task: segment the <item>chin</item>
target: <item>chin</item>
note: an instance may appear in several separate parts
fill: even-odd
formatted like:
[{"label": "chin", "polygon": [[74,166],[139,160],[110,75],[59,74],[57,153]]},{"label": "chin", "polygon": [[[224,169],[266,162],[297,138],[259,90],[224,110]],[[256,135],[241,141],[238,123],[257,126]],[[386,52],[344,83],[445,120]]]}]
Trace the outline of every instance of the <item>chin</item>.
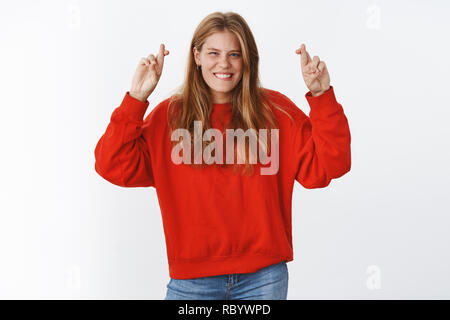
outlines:
[{"label": "chin", "polygon": [[214,88],[213,87],[214,91],[222,93],[229,93],[233,91],[234,87],[230,88],[229,90],[225,90],[218,88]]}]

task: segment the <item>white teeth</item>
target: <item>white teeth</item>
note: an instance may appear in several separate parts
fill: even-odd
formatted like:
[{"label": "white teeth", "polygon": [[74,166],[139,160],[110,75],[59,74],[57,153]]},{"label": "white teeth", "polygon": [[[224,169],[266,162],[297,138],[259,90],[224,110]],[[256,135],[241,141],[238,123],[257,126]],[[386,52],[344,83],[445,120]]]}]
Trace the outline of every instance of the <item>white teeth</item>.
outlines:
[{"label": "white teeth", "polygon": [[232,76],[232,75],[217,74],[216,75],[215,73],[216,77],[221,78],[228,78]]}]

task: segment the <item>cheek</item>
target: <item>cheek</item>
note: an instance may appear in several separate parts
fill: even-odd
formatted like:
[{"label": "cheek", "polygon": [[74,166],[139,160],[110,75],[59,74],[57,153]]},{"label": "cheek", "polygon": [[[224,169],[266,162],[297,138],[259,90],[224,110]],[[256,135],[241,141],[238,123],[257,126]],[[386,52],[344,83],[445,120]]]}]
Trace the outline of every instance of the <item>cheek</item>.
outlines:
[{"label": "cheek", "polygon": [[207,61],[206,60],[205,65],[206,68],[204,69],[211,73],[213,71],[216,69],[216,64],[212,61]]},{"label": "cheek", "polygon": [[242,63],[241,61],[237,61],[233,63],[233,67],[235,70],[239,70],[240,73],[242,70]]}]

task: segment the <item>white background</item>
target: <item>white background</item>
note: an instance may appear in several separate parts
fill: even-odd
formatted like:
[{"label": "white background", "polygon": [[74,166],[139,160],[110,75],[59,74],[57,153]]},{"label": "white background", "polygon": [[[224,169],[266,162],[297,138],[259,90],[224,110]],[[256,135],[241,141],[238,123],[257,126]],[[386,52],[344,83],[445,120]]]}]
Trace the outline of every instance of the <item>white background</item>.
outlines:
[{"label": "white background", "polygon": [[323,189],[307,190],[295,182],[293,202],[293,229],[294,261],[288,263],[289,275],[288,299],[450,299],[449,170],[450,157],[449,138],[449,56],[450,4],[445,1],[227,1],[220,5],[212,1],[4,1],[0,3],[1,173],[0,210],[0,299],[164,299],[169,278],[165,242],[155,188],[121,188],[102,179],[94,170],[94,148],[106,128],[113,110],[120,105],[140,58],[157,52],[162,42],[170,52],[165,61],[163,76],[151,97],[148,112],[180,85],[183,78],[191,39],[198,22],[213,11],[235,11],[246,19],[256,39],[260,56],[260,73],[263,86],[284,93],[308,115],[310,108],[304,96],[307,90],[300,73],[300,56],[294,53],[304,41],[311,56],[317,55],[327,63],[336,95],[348,118],[352,137],[352,170]]}]

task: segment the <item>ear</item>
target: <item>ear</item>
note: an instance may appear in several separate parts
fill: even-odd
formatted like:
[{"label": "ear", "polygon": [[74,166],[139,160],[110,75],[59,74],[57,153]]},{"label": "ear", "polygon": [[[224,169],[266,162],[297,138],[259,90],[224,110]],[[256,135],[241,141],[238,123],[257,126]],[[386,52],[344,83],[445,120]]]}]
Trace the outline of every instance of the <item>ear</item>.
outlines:
[{"label": "ear", "polygon": [[194,57],[196,64],[199,64],[199,53],[196,47],[194,47],[193,50]]}]

